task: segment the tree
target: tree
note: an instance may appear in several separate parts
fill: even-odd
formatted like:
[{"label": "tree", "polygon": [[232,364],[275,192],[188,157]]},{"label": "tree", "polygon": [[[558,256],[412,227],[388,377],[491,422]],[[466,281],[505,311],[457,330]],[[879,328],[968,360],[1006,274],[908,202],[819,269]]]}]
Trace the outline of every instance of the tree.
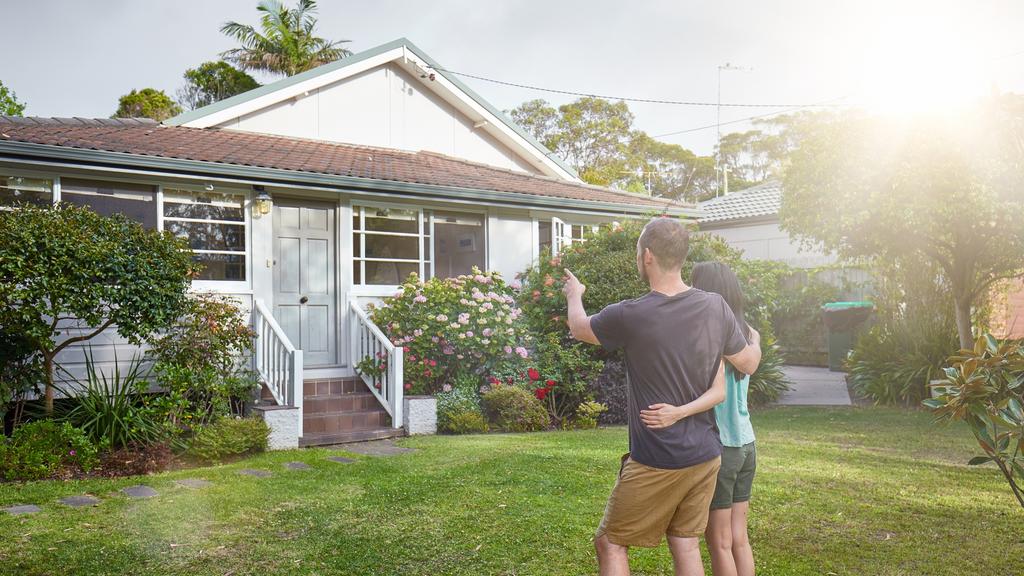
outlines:
[{"label": "tree", "polygon": [[18,100],[15,93],[0,82],[0,115],[15,116],[20,116],[23,114],[26,104]]},{"label": "tree", "polygon": [[64,205],[45,207],[22,205],[13,210],[0,211],[0,325],[5,330],[24,335],[42,359],[46,380],[46,412],[53,412],[54,358],[70,345],[91,339],[114,325],[120,335],[136,344],[169,325],[184,311],[192,270],[192,261],[187,242],[168,233],[149,231],[123,216],[103,217],[86,208]]},{"label": "tree", "polygon": [[223,61],[211,61],[203,63],[196,68],[188,69],[184,74],[186,83],[178,92],[178,100],[190,109],[196,109],[244,92],[251,90],[261,85],[249,75]]},{"label": "tree", "polygon": [[616,186],[626,189],[637,188],[647,191],[653,195],[685,201],[697,202],[714,196],[717,189],[717,184],[713,157],[699,156],[689,150],[678,145],[657,141],[641,131],[635,131],[626,149],[625,168]]},{"label": "tree", "polygon": [[350,40],[330,41],[313,35],[318,20],[313,15],[316,11],[316,0],[299,0],[297,8],[288,8],[276,0],[262,0],[256,8],[262,13],[259,32],[252,26],[230,21],[221,26],[221,32],[237,40],[242,46],[222,53],[223,58],[248,71],[261,71],[279,75],[290,76],[348,56],[352,52],[340,46]]},{"label": "tree", "polygon": [[553,143],[551,139],[558,129],[559,111],[543,99],[535,99],[525,102],[514,109],[507,112],[512,120],[531,134],[533,138],[549,149],[553,149]]},{"label": "tree", "polygon": [[181,113],[183,108],[161,90],[150,88],[145,88],[137,91],[133,89],[130,93],[120,97],[117,111],[112,115],[116,118],[150,118],[159,122]]},{"label": "tree", "polygon": [[942,275],[941,282],[952,298],[960,344],[964,349],[973,347],[972,308],[985,297],[990,286],[1001,279],[1018,276],[1024,269],[1024,199],[1020,167],[1024,157],[1021,142],[1024,130],[1021,119],[1024,102],[1017,96],[988,99],[956,116],[923,116],[898,124],[886,119],[855,116],[837,117],[805,130],[799,148],[792,154],[784,182],[784,194],[780,215],[783,227],[806,243],[837,251],[841,256],[898,262],[902,259],[924,259],[934,262]]}]

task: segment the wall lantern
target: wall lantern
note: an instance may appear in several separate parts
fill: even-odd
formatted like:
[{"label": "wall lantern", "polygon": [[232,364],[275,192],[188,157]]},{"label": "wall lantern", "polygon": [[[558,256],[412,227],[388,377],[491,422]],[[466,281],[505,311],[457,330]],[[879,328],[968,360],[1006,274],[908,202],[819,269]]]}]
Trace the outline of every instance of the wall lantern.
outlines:
[{"label": "wall lantern", "polygon": [[262,185],[253,185],[252,190],[256,193],[254,205],[254,211],[257,216],[266,215],[270,213],[272,206],[272,198]]}]

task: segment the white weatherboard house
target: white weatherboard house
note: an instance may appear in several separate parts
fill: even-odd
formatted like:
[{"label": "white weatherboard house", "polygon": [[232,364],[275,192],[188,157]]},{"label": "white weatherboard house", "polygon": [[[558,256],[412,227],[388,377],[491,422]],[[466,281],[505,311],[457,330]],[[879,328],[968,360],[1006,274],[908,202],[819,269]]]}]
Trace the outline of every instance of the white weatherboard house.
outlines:
[{"label": "white weatherboard house", "polygon": [[[187,237],[204,270],[192,289],[230,294],[242,302],[257,332],[255,367],[276,409],[264,412],[275,424],[276,445],[316,445],[391,435],[403,425],[402,356],[363,312],[365,301],[392,294],[410,271],[425,277],[447,277],[469,272],[472,267],[500,271],[507,279],[526,268],[546,245],[555,249],[581,239],[585,228],[656,213],[695,217],[696,208],[584,184],[564,163],[408,41],[402,39],[182,115],[160,124],[147,121],[0,117],[0,202],[25,201],[85,204],[102,213],[124,213],[148,227]],[[380,392],[354,378],[353,363],[378,351],[389,354],[389,372]],[[126,360],[134,351],[111,330],[92,342],[94,356],[101,365]],[[84,349],[71,347],[57,361],[74,374],[82,371]],[[74,335],[85,328],[67,324],[62,333]]]}]

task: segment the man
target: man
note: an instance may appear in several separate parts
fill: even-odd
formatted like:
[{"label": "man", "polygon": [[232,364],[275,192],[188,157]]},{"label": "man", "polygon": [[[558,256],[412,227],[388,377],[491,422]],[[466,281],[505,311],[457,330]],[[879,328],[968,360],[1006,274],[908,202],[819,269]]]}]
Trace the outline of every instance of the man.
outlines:
[{"label": "man", "polygon": [[655,547],[667,536],[677,575],[704,575],[698,537],[704,532],[720,463],[721,445],[711,407],[723,401],[725,393],[723,355],[741,371],[753,371],[760,359],[760,347],[747,345],[742,329],[722,297],[688,287],[681,278],[681,267],[688,253],[689,233],[679,220],[658,217],[646,225],[637,243],[637,270],[652,290],[644,296],[610,305],[596,315],[588,317],[581,302],[585,287],[568,269],[564,291],[568,301],[569,328],[576,339],[601,346],[610,351],[624,349],[627,368],[630,453],[623,456],[619,476],[594,540],[602,576],[629,575],[628,546]]}]

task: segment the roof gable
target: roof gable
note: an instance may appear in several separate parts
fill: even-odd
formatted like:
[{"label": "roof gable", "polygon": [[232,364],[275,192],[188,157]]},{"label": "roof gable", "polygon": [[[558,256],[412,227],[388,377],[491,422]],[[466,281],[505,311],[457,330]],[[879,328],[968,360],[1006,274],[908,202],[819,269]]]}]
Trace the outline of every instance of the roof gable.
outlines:
[{"label": "roof gable", "polygon": [[764,183],[703,202],[699,205],[704,214],[699,221],[705,223],[768,217],[777,215],[781,206],[782,188],[780,181],[769,181]]},{"label": "roof gable", "polygon": [[575,171],[536,140],[523,129],[405,38],[399,39],[376,47],[183,114],[165,121],[167,125],[205,128],[217,126],[291,100],[298,100],[321,88],[389,64],[397,66],[419,82],[423,89],[437,95],[463,115],[477,128],[506,147],[519,159],[545,175],[576,182],[581,181]]}]

